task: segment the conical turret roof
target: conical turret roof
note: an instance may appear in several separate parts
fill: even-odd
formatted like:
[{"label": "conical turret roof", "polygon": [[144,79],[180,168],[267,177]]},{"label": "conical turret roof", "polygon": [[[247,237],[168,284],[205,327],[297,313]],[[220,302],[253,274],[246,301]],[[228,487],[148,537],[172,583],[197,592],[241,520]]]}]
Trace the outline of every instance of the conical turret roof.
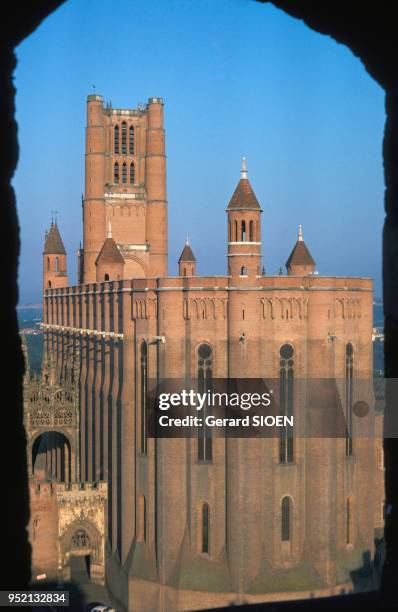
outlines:
[{"label": "conical turret roof", "polygon": [[95,264],[97,265],[99,262],[104,263],[119,263],[124,264],[124,260],[113,238],[111,237],[107,237],[104,242],[101,250],[96,260]]},{"label": "conical turret roof", "polygon": [[52,222],[50,229],[46,234],[44,249],[44,254],[61,254],[66,255],[65,247],[62,241],[58,227],[56,222]]},{"label": "conical turret roof", "polygon": [[185,262],[196,262],[196,259],[194,255],[191,247],[187,238],[184,248],[178,261],[178,263]]},{"label": "conical turret roof", "polygon": [[227,210],[239,209],[258,210],[262,210],[250,183],[247,177],[246,158],[242,158],[242,163],[241,178],[228,205]]},{"label": "conical turret roof", "polygon": [[316,266],[315,262],[310,253],[310,252],[303,239],[301,226],[300,224],[298,239],[286,263],[286,267],[291,267],[292,265],[307,266]]}]

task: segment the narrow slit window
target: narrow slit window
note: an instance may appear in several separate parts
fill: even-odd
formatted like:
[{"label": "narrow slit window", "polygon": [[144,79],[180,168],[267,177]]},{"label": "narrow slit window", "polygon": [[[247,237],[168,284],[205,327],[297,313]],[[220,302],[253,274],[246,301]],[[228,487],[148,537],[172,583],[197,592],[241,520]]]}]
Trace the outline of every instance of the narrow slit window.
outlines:
[{"label": "narrow slit window", "polygon": [[119,127],[117,124],[114,129],[114,152],[115,154],[119,154]]},{"label": "narrow slit window", "polygon": [[291,502],[290,497],[286,496],[282,499],[281,510],[281,537],[282,541],[291,541]]},{"label": "narrow slit window", "polygon": [[114,183],[117,184],[119,183],[119,166],[118,162],[115,162],[114,167]]},{"label": "narrow slit window", "polygon": [[135,135],[134,128],[135,127],[131,126],[129,128],[129,154],[132,155],[134,154],[135,150]]},{"label": "narrow slit window", "polygon": [[352,504],[352,500],[350,497],[347,499],[346,506],[346,543],[349,547],[353,542],[353,515]]},{"label": "narrow slit window", "polygon": [[210,509],[208,504],[204,503],[202,506],[201,527],[201,552],[205,554],[209,554],[210,546]]},{"label": "narrow slit window", "polygon": [[[213,363],[212,348],[207,344],[201,344],[198,349],[198,389],[200,393],[205,393],[212,389]],[[208,409],[205,401],[202,411],[202,426],[198,428],[198,460],[201,462],[208,462],[212,461],[212,444],[211,429],[205,425],[207,411]]]},{"label": "narrow slit window", "polygon": [[122,125],[122,154],[127,154],[127,126],[126,122],[123,122]]},{"label": "narrow slit window", "polygon": [[[293,415],[294,401],[294,351],[292,345],[286,344],[281,347],[280,352],[280,416],[291,418]],[[279,441],[279,463],[283,464],[293,462],[294,458],[294,447],[293,428],[287,425],[280,428]]]},{"label": "narrow slit window", "polygon": [[345,383],[346,391],[345,399],[346,411],[346,456],[352,456],[353,452],[353,375],[353,366],[354,352],[352,344],[348,343],[346,347],[345,366]]},{"label": "narrow slit window", "polygon": [[139,523],[138,540],[141,542],[147,542],[147,507],[145,495],[141,495],[139,501]]}]

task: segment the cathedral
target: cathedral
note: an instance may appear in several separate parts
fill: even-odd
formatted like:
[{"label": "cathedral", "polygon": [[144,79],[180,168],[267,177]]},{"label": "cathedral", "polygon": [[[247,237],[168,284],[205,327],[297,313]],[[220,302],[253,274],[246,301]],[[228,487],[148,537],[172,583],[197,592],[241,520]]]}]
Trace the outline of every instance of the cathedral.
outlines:
[{"label": "cathedral", "polygon": [[[88,95],[83,210],[83,243],[78,252],[78,285],[69,285],[66,253],[57,223],[53,222],[45,238],[43,257],[43,372],[41,381],[27,382],[26,419],[32,498],[47,487],[55,487],[58,516],[54,524],[56,570],[69,579],[74,556],[81,554],[93,566],[96,579],[105,583],[122,610],[138,612],[196,610],[236,604],[324,596],[370,587],[376,536],[383,529],[383,469],[380,416],[375,410],[372,382],[372,279],[319,275],[300,226],[296,244],[287,248],[286,274],[266,275],[262,265],[261,205],[249,180],[245,158],[232,197],[220,203],[219,214],[226,208],[226,275],[199,277],[193,247],[187,240],[178,262],[178,276],[168,276],[168,217],[163,99],[154,97],[135,109],[115,109],[96,94]],[[278,381],[281,412],[295,414],[295,433],[272,438],[216,437],[201,434],[187,438],[153,438],[148,430],[148,395],[152,382],[171,378],[197,380],[205,388],[215,379],[265,379]],[[345,416],[344,435],[315,435],[311,422],[329,399],[329,388]],[[69,496],[80,509],[63,528],[61,521]],[[306,403],[316,407],[309,417]],[[366,578],[358,587],[358,574]]]}]

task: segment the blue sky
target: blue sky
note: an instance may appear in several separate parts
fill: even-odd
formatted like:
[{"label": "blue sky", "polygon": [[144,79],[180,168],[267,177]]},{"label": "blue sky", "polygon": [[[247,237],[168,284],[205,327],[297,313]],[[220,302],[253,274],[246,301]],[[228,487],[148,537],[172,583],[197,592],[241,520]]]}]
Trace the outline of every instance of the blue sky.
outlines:
[{"label": "blue sky", "polygon": [[68,253],[68,266],[72,282],[76,279],[76,250],[82,235],[81,198],[84,188],[84,149],[86,97],[93,87],[116,107],[134,107],[152,95],[165,98],[169,215],[169,274],[177,273],[177,260],[188,232],[198,263],[199,274],[224,274],[226,269],[226,207],[238,181],[241,155],[247,156],[249,177],[264,211],[262,222],[263,262],[268,274],[275,274],[285,262],[296,240],[298,223],[302,223],[304,235],[320,274],[373,276],[377,296],[381,290],[381,234],[383,215],[382,139],[385,114],[383,92],[348,49],[317,33],[271,6],[248,0],[99,0],[69,0],[39,26],[38,30],[17,48],[18,65],[15,73],[17,118],[21,153],[14,181],[21,227],[20,303],[41,301],[41,260],[44,232],[50,221],[52,208],[58,210],[59,225]]}]

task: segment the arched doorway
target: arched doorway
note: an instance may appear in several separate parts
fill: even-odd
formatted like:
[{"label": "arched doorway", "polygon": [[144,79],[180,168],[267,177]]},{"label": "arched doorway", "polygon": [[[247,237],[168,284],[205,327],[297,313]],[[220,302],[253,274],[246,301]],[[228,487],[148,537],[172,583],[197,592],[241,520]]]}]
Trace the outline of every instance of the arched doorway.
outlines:
[{"label": "arched doorway", "polygon": [[88,582],[100,582],[103,577],[104,567],[103,538],[96,525],[85,519],[78,519],[69,525],[61,537],[60,546],[60,551],[62,560],[62,564],[66,570],[65,577],[72,582],[76,584],[84,584]]},{"label": "arched doorway", "polygon": [[70,542],[70,581],[76,584],[83,584],[90,581],[91,573],[91,544],[90,537],[86,530],[82,528],[78,528],[73,533]]},{"label": "arched doorway", "polygon": [[61,482],[71,482],[71,445],[69,440],[64,434],[55,431],[44,432],[35,439],[32,445],[32,453],[31,457],[32,473],[38,480],[55,480]]}]

